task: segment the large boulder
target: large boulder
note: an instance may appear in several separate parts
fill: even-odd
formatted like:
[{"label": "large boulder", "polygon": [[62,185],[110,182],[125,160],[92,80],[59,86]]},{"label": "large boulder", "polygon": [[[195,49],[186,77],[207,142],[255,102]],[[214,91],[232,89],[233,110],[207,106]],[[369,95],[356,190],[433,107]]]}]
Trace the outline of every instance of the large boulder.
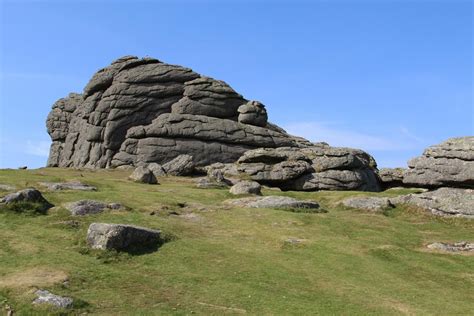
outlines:
[{"label": "large boulder", "polygon": [[348,190],[379,191],[380,189],[375,160],[369,155],[361,150],[347,148],[331,147],[323,142],[302,148],[289,147],[271,148],[265,148],[247,151],[237,162],[237,170],[247,175],[253,180],[267,185],[279,187],[284,190],[312,191],[317,190]]},{"label": "large boulder", "polygon": [[116,60],[110,65],[98,71],[87,84],[82,94],[72,94],[55,102],[47,120],[48,132],[53,140],[47,166],[97,168],[135,166],[151,163],[164,164],[181,155],[188,154],[192,156],[196,166],[204,166],[218,162],[227,163],[236,161],[246,150],[262,147],[300,146],[309,142],[287,134],[284,130],[268,122],[265,108],[258,102],[249,102],[224,82],[203,76],[188,68],[167,64],[153,58],[139,58],[132,56],[126,56]]},{"label": "large boulder", "polygon": [[474,188],[474,136],[451,138],[437,145],[432,146],[426,149],[422,156],[413,159],[408,162],[409,169],[404,174],[403,179],[403,183],[407,185],[431,188],[441,187],[445,186],[450,187],[459,187]]},{"label": "large boulder", "polygon": [[431,213],[434,215],[449,217],[453,217],[474,218],[474,190],[470,189],[452,188],[440,188],[433,191],[426,192],[419,194],[413,194],[405,195],[393,198],[390,198],[390,202],[395,205],[404,204],[415,206]]},{"label": "large boulder", "polygon": [[189,155],[180,155],[178,156],[172,160],[166,163],[162,166],[163,169],[167,175],[182,176],[188,175],[192,173],[194,171],[195,165],[193,161],[193,157]]},{"label": "large boulder", "polygon": [[383,168],[379,170],[378,174],[380,179],[381,185],[384,189],[403,186],[403,179],[404,173],[406,169],[402,168]]},{"label": "large boulder", "polygon": [[161,241],[161,231],[136,226],[119,224],[93,223],[88,227],[87,238],[87,243],[92,249],[109,250],[129,250],[151,248],[151,249],[157,247]]}]

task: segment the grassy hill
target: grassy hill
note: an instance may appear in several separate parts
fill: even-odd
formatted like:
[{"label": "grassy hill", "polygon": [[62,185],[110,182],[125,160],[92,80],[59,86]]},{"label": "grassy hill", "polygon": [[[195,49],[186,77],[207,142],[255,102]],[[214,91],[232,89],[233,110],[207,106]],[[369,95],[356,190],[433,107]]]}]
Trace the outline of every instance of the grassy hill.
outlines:
[{"label": "grassy hill", "polygon": [[[287,212],[281,210],[232,208],[223,204],[224,200],[233,198],[226,189],[197,189],[192,178],[160,178],[161,185],[136,184],[127,180],[130,171],[110,170],[86,171],[57,169],[0,170],[0,183],[16,185],[17,189],[29,187],[41,188],[37,182],[78,180],[98,187],[98,192],[61,191],[48,193],[43,187],[44,197],[57,206],[44,215],[30,215],[0,211],[0,304],[12,306],[17,315],[75,314],[126,315],[200,314],[205,315],[237,314],[272,315],[467,315],[473,313],[474,291],[474,256],[428,252],[424,246],[429,242],[473,240],[474,220],[436,218],[414,209],[397,208],[382,215],[340,207],[337,202],[348,196],[363,195],[382,196],[404,194],[411,190],[391,190],[379,193],[341,192],[284,192],[266,189],[263,194],[283,195],[318,201],[329,212],[316,214]],[[155,252],[138,255],[90,250],[85,245],[86,230],[91,222],[123,223],[161,229],[169,241]],[[79,217],[70,216],[63,204],[81,199],[90,199],[122,203],[129,208],[125,211],[107,211],[101,214]],[[37,287],[75,299],[75,308],[69,311],[31,305]],[[297,243],[289,242],[292,237],[303,241]]]}]

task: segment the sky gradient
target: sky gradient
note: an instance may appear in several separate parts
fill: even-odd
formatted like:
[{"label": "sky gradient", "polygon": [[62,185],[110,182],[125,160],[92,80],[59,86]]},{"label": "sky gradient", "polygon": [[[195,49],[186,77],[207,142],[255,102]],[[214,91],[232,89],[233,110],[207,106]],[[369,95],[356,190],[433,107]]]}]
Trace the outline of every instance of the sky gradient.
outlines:
[{"label": "sky gradient", "polygon": [[0,168],[27,165],[32,168],[45,166],[50,142],[44,123],[53,103],[70,92],[81,92],[93,73],[123,55],[152,56],[165,62],[189,67],[202,74],[225,81],[246,98],[260,101],[266,105],[270,120],[294,134],[316,141],[325,141],[332,145],[361,148],[373,155],[380,167],[404,167],[408,159],[420,155],[427,146],[438,143],[450,137],[474,135],[473,74],[473,1],[405,1],[171,1],[17,1],[0,0]]}]

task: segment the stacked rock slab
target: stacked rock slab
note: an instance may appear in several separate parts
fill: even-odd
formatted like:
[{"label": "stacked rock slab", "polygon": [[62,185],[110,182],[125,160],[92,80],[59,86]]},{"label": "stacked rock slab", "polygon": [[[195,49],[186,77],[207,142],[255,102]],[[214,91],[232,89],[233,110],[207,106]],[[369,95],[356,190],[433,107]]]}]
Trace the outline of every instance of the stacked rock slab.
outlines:
[{"label": "stacked rock slab", "polygon": [[84,89],[83,94],[72,94],[56,102],[47,120],[48,131],[53,141],[47,166],[101,168],[128,166],[137,166],[153,162],[163,164],[182,154],[190,154],[198,167],[217,162],[234,162],[247,150],[262,147],[300,146],[309,142],[289,135],[282,129],[268,122],[264,106],[258,102],[249,102],[224,82],[202,76],[188,68],[167,64],[153,58],[139,58],[131,56],[125,56],[115,61],[109,66],[98,71]]},{"label": "stacked rock slab", "polygon": [[380,191],[379,181],[376,172],[376,164],[374,159],[366,153],[360,150],[347,148],[331,147],[323,142],[304,148],[294,148],[290,147],[257,149],[246,152],[237,162],[237,170],[247,175],[253,180],[266,185],[279,187],[284,190],[312,191],[319,190],[351,190]]},{"label": "stacked rock slab", "polygon": [[457,187],[474,188],[474,136],[451,138],[444,142],[430,147],[426,149],[421,157],[414,158],[408,162],[409,169],[404,172],[403,179],[404,185],[432,188],[443,187]]}]

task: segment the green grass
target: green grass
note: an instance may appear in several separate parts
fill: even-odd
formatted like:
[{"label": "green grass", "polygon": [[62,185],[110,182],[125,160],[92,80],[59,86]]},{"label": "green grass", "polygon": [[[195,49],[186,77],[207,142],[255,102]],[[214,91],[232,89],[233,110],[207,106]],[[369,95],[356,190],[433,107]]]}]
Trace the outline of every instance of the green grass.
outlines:
[{"label": "green grass", "polygon": [[[384,215],[340,207],[337,202],[346,197],[359,195],[376,196],[393,196],[414,191],[407,189],[378,193],[344,192],[281,192],[267,188],[264,193],[316,200],[327,213],[300,213],[269,209],[232,208],[221,202],[232,197],[225,189],[196,189],[192,178],[160,178],[160,185],[137,184],[126,180],[130,171],[110,170],[87,171],[56,169],[33,170],[0,170],[0,183],[13,184],[19,189],[32,186],[42,190],[47,200],[56,205],[44,215],[30,216],[16,212],[0,211],[0,304],[11,306],[18,315],[42,315],[91,313],[97,315],[218,315],[225,314],[284,315],[413,315],[467,315],[472,313],[474,297],[474,256],[436,253],[425,251],[424,244],[436,241],[473,240],[474,222],[469,220],[436,218],[414,209],[397,208]],[[87,227],[93,222],[126,223],[162,230],[168,241],[155,252],[137,255],[121,252],[104,252],[88,249],[85,243]],[[62,205],[85,198],[122,203],[128,207],[128,211],[107,211],[101,214],[73,218]],[[73,297],[76,302],[73,310],[59,310],[31,304],[36,288],[45,288],[56,294]],[[98,187],[98,192],[61,191],[48,192],[36,183],[44,181],[61,181],[78,180]],[[198,218],[186,218],[169,214],[185,214],[191,212],[197,214]],[[287,238],[303,239],[300,244],[288,244]]]}]

